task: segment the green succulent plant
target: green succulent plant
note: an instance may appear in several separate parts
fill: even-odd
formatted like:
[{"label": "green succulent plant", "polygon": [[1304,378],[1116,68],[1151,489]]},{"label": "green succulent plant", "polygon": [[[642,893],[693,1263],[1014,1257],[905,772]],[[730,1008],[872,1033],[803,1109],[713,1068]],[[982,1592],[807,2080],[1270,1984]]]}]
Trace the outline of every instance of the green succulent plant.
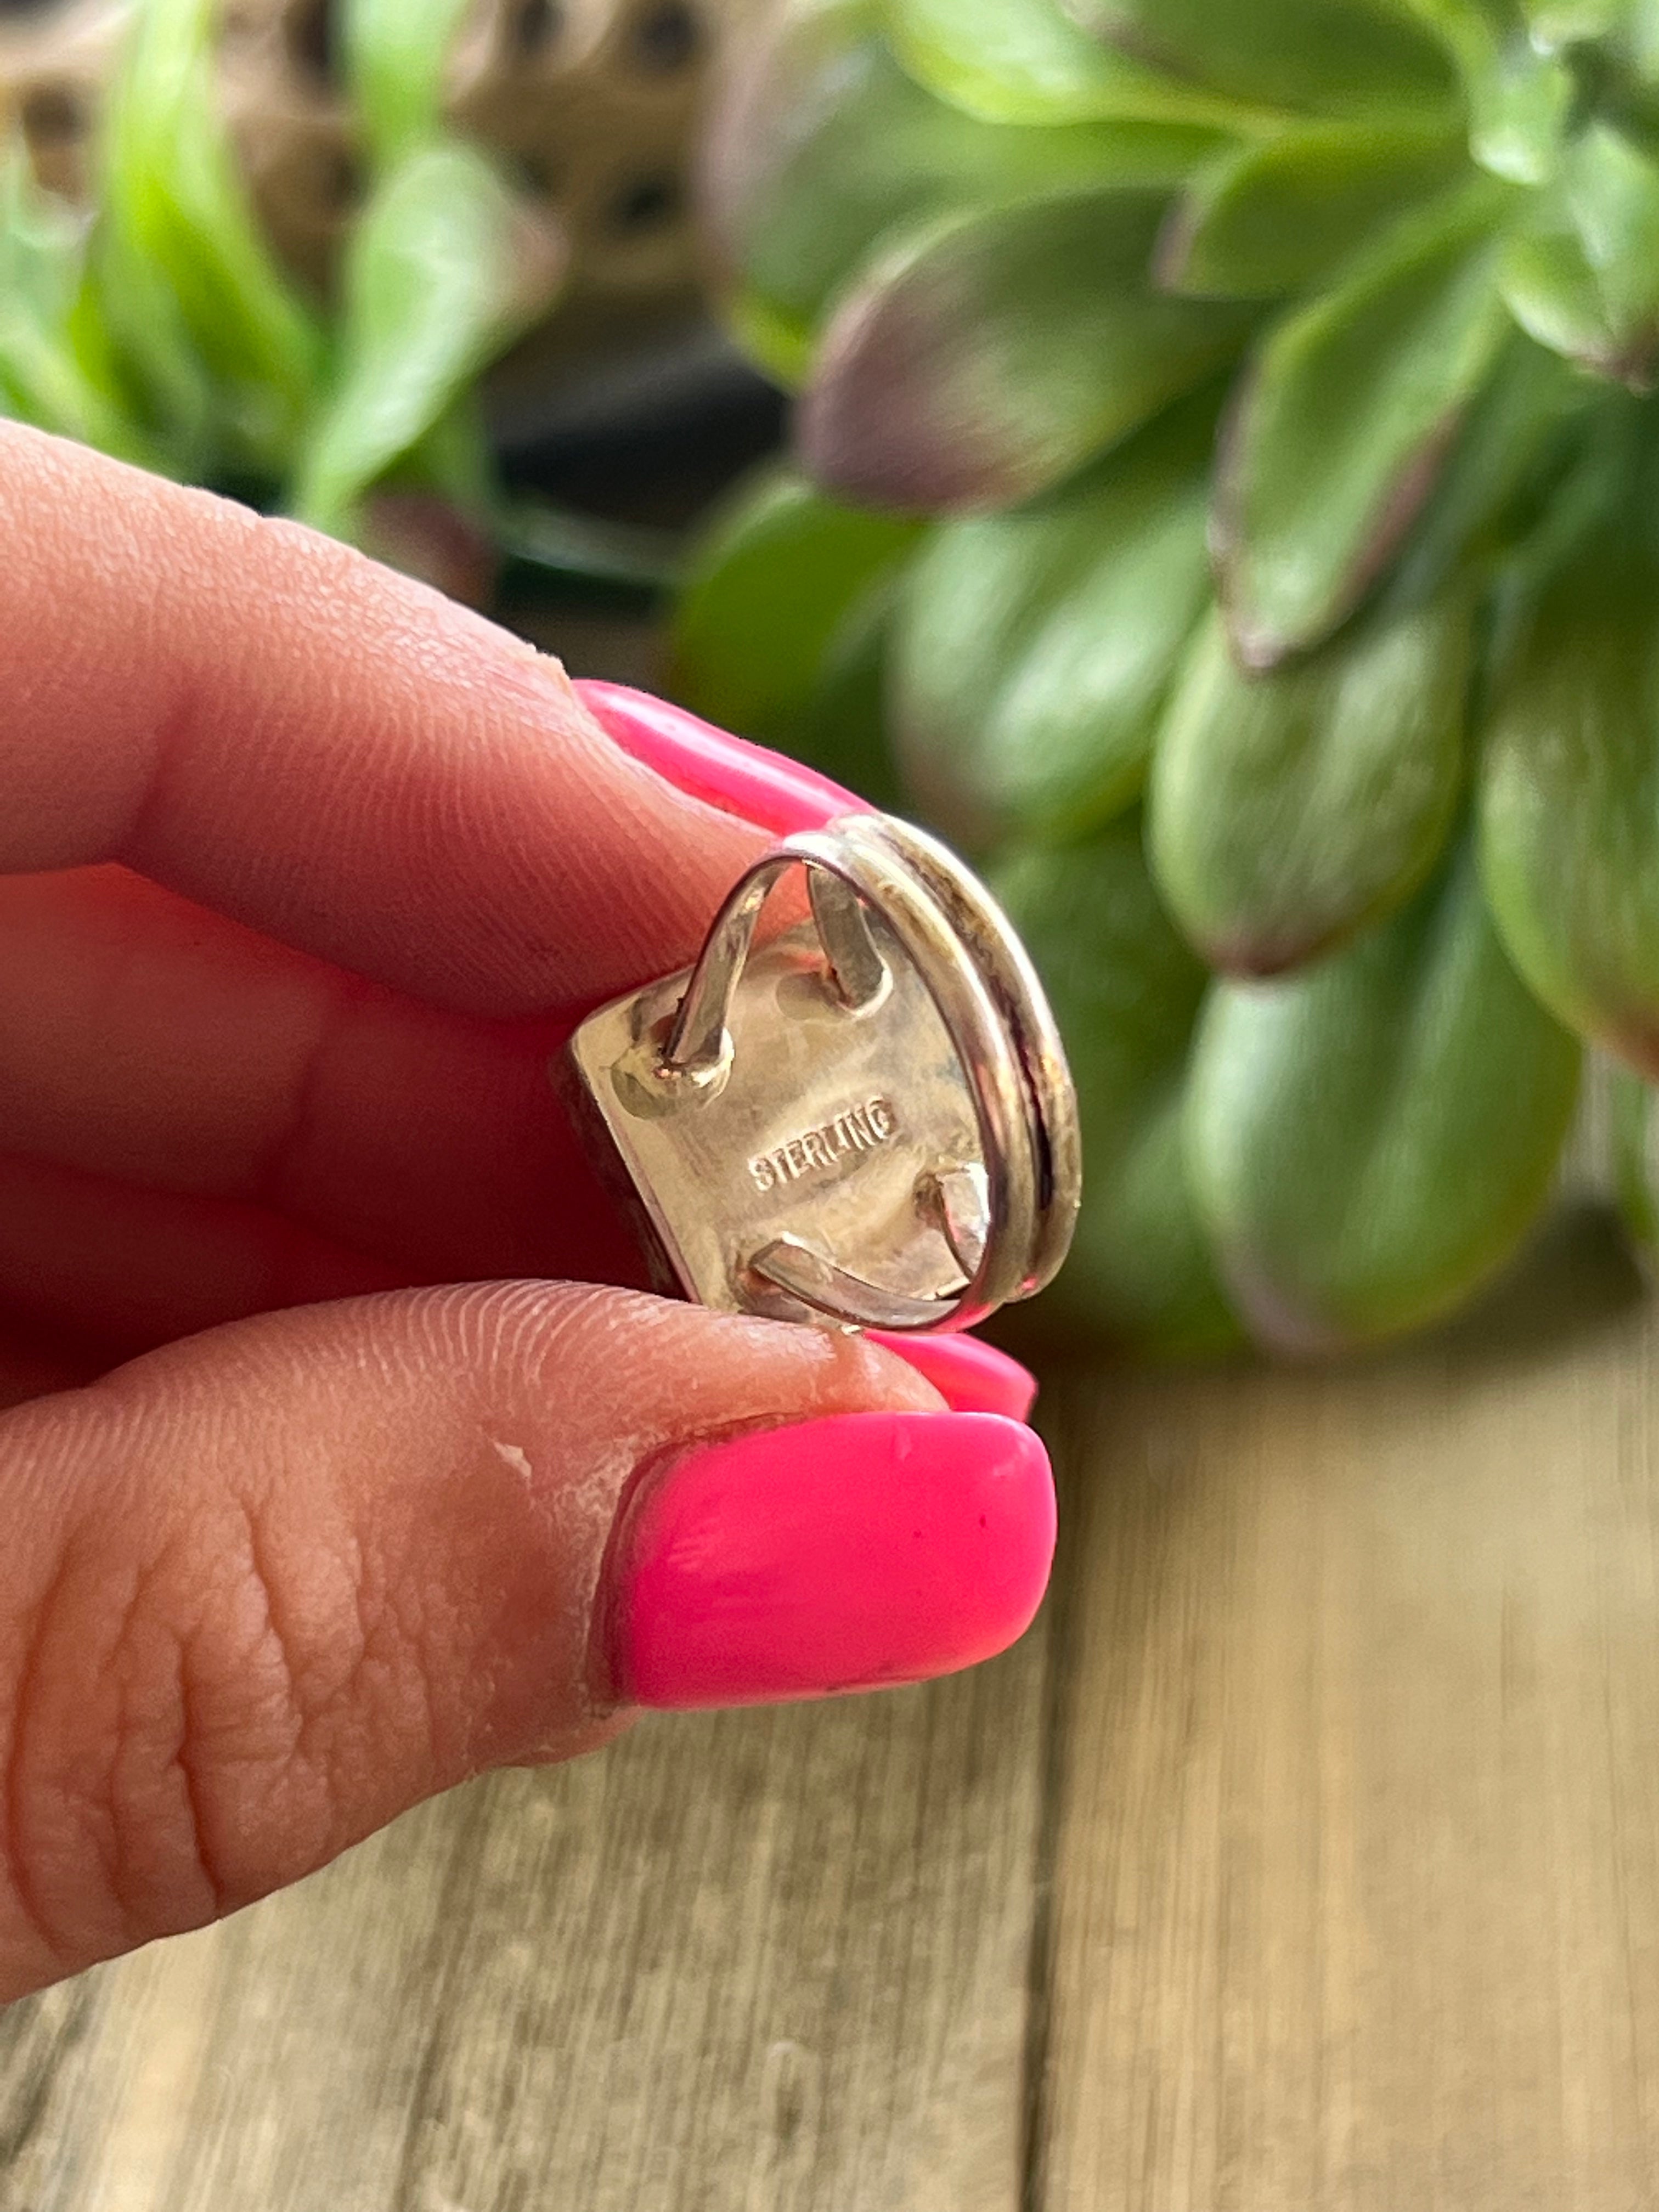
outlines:
[{"label": "green succulent plant", "polygon": [[1551,1193],[1589,1044],[1622,1061],[1620,1183],[1636,1233],[1655,1235],[1647,1083],[1659,1075],[1659,5],[1638,0],[791,0],[769,20],[714,120],[704,200],[733,328],[798,398],[793,456],[718,519],[679,608],[676,679],[690,702],[926,816],[987,862],[1047,971],[1080,1081],[1088,1186],[1077,1253],[1053,1297],[1080,1324],[1143,1346],[1192,1352],[1237,1340],[1318,1352],[1413,1328],[1456,1305],[1512,1255]]}]

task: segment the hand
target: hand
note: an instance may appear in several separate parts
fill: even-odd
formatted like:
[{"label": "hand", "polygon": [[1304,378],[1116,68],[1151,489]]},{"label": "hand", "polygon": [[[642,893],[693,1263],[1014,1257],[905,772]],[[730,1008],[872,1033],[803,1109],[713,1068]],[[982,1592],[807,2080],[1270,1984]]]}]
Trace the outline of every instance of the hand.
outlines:
[{"label": "hand", "polygon": [[975,1346],[920,1348],[908,1364],[871,1340],[714,1315],[629,1289],[640,1273],[548,1089],[545,1062],[577,1009],[683,964],[763,833],[824,803],[812,780],[650,703],[596,691],[609,736],[553,664],[459,608],[326,541],[14,428],[0,429],[0,1996],[236,1906],[310,1870],[410,1803],[492,1765],[556,1759],[604,1742],[636,1707],[750,1702],[921,1678],[987,1656],[1021,1632],[1042,1593],[1052,1540],[1052,1493],[1042,1448],[1018,1421],[945,1403],[1024,1410],[1017,1370]]}]

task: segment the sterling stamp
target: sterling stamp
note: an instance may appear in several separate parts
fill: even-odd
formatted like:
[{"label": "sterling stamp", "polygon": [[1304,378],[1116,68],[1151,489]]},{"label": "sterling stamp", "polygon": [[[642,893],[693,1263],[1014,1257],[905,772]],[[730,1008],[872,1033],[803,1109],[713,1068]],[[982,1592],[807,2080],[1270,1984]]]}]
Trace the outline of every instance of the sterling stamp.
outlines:
[{"label": "sterling stamp", "polygon": [[775,1151],[750,1157],[747,1167],[757,1190],[765,1193],[783,1183],[796,1181],[814,1169],[834,1169],[843,1156],[870,1152],[891,1140],[898,1133],[897,1117],[889,1100],[878,1095],[790,1140]]}]

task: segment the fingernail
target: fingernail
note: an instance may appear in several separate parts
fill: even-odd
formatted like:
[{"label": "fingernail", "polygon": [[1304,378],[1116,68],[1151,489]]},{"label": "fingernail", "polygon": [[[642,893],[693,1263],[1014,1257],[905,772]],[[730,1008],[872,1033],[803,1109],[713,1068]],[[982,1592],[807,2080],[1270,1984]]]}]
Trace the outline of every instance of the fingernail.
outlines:
[{"label": "fingernail", "polygon": [[1021,1364],[1006,1353],[967,1334],[946,1334],[926,1337],[870,1331],[871,1339],[900,1358],[934,1385],[954,1412],[994,1413],[1019,1421],[1028,1418],[1037,1394],[1036,1379]]},{"label": "fingernail", "polygon": [[811,769],[732,735],[669,703],[641,692],[592,679],[580,679],[573,687],[615,744],[684,793],[778,835],[819,826],[848,811],[865,811],[866,803]]},{"label": "fingernail", "polygon": [[951,1673],[1006,1649],[1030,1623],[1046,1586],[1054,1541],[1054,1496],[1047,1455],[1032,1430],[997,1415],[868,1413],[752,1432],[697,1449],[656,1477],[628,1511],[613,1571],[612,1669],[620,1697],[653,1708],[688,1709],[778,1702],[896,1685]]}]

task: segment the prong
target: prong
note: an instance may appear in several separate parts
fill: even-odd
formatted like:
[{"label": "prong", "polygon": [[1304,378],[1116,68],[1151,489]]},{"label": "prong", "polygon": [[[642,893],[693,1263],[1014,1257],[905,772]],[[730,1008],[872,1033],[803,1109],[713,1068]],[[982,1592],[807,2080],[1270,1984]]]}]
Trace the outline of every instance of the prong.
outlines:
[{"label": "prong", "polygon": [[712,927],[690,977],[657,1067],[659,1076],[715,1088],[729,1065],[730,1044],[726,1019],[734,991],[750,950],[760,912],[776,880],[794,861],[793,854],[781,853],[768,855],[736,884]]},{"label": "prong", "polygon": [[880,997],[888,982],[887,969],[871,934],[865,909],[856,893],[841,878],[821,868],[807,871],[809,900],[835,991],[844,1008],[856,1012],[872,1005]]},{"label": "prong", "polygon": [[964,1275],[971,1279],[981,1264],[990,1230],[988,1180],[981,1165],[967,1164],[927,1173],[918,1179],[915,1192],[918,1212],[939,1231]]},{"label": "prong", "polygon": [[834,1320],[864,1327],[907,1332],[935,1329],[956,1310],[963,1284],[932,1297],[919,1297],[883,1288],[840,1267],[792,1234],[786,1234],[768,1243],[748,1261],[748,1272],[771,1287],[782,1291],[807,1307]]}]

